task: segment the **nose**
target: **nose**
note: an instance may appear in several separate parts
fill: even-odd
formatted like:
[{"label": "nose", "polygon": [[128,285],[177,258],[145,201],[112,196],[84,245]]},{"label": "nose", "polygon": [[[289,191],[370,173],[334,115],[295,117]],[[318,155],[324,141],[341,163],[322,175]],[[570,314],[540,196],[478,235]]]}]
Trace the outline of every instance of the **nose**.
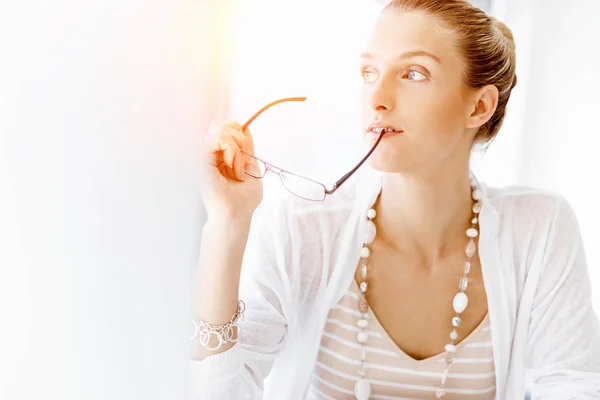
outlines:
[{"label": "nose", "polygon": [[374,111],[390,111],[394,109],[396,104],[396,96],[395,89],[393,84],[383,79],[379,79],[372,87],[371,96],[370,95],[371,106]]}]

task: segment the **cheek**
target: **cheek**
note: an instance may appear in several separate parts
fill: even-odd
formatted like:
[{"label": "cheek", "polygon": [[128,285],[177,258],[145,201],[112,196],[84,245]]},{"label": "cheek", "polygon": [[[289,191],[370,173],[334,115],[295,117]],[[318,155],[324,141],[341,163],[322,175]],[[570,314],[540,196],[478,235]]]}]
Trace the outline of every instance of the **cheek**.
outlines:
[{"label": "cheek", "polygon": [[462,122],[462,100],[449,93],[430,93],[417,97],[413,97],[409,100],[405,101],[401,109],[406,121],[413,130],[432,133],[445,134],[456,131],[460,126]]}]

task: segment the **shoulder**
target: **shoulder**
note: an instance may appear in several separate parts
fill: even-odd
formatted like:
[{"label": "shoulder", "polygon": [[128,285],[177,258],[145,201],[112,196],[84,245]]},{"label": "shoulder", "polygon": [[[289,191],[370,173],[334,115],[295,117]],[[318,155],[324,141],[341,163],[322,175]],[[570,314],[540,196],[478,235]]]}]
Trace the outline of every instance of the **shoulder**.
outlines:
[{"label": "shoulder", "polygon": [[501,246],[508,246],[515,257],[532,261],[531,256],[541,261],[557,257],[559,251],[580,251],[582,244],[578,220],[571,204],[563,194],[553,191],[523,186],[512,186],[500,188],[482,185],[489,206],[498,214],[498,233]]},{"label": "shoulder", "polygon": [[483,185],[489,204],[497,211],[500,217],[501,221],[514,224],[531,223],[544,224],[549,226],[558,223],[571,223],[576,222],[576,217],[573,209],[566,197],[562,194],[554,191],[525,186],[492,187]]}]

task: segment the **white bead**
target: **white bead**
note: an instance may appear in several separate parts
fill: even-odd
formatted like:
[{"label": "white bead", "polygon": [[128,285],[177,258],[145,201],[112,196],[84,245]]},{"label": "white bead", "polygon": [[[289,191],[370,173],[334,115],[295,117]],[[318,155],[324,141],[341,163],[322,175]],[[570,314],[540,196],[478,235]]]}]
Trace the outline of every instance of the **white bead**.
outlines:
[{"label": "white bead", "polygon": [[466,263],[465,261],[464,272],[466,274],[470,273],[471,263],[467,261]]},{"label": "white bead", "polygon": [[466,232],[467,236],[471,238],[474,238],[478,236],[478,232],[477,229],[473,228],[469,228]]},{"label": "white bead", "polygon": [[362,293],[366,293],[366,292],[368,288],[368,283],[363,281],[364,282],[361,282],[359,286]]},{"label": "white bead", "polygon": [[478,222],[478,218],[476,217],[474,217],[471,221],[473,225],[477,224]]},{"label": "white bead", "polygon": [[371,390],[370,383],[366,380],[362,378],[358,380],[357,381],[354,388],[354,394],[357,400],[369,400],[369,398],[371,394]]},{"label": "white bead", "polygon": [[447,380],[448,372],[448,368],[446,368],[443,373],[442,379],[441,382],[442,385],[445,385]]},{"label": "white bead", "polygon": [[375,218],[376,214],[376,210],[371,208],[367,212],[367,217],[371,219]]},{"label": "white bead", "polygon": [[362,348],[361,351],[361,360],[363,360],[364,361],[366,357],[366,349]]},{"label": "white bead", "polygon": [[473,200],[479,201],[482,197],[482,191],[478,188],[474,190],[473,189],[472,196]]},{"label": "white bead", "polygon": [[475,214],[477,214],[481,211],[482,207],[481,203],[478,202],[473,205],[472,210]]},{"label": "white bead", "polygon": [[446,352],[450,353],[454,353],[456,352],[456,348],[455,346],[451,344],[447,344],[445,347]]},{"label": "white bead", "polygon": [[467,289],[468,285],[468,278],[466,277],[462,277],[459,282],[459,290],[464,291]]},{"label": "white bead", "polygon": [[366,264],[363,264],[361,267],[361,274],[363,279],[365,279],[367,275],[367,268]]},{"label": "white bead", "polygon": [[360,256],[363,258],[369,258],[371,255],[371,250],[369,250],[369,248],[365,246],[366,247],[361,248],[360,251]]},{"label": "white bead", "polygon": [[476,247],[475,242],[471,239],[465,249],[465,253],[467,257],[472,258],[476,251]]},{"label": "white bead", "polygon": [[453,307],[455,312],[459,314],[463,312],[466,308],[468,304],[468,298],[466,294],[461,292],[456,294],[453,300]]},{"label": "white bead", "polygon": [[359,332],[357,335],[357,340],[362,344],[366,343],[368,338],[368,335],[364,332]]},{"label": "white bead", "polygon": [[455,327],[459,327],[461,325],[462,321],[463,320],[459,317],[453,317],[452,320],[452,325]]},{"label": "white bead", "polygon": [[366,328],[368,325],[368,320],[364,319],[359,319],[357,322],[357,326],[360,328]]},{"label": "white bead", "polygon": [[456,330],[453,330],[450,334],[451,341],[452,340],[456,340],[458,338],[458,334]]},{"label": "white bead", "polygon": [[442,388],[438,388],[436,392],[436,399],[443,399],[445,396],[445,392]]},{"label": "white bead", "polygon": [[372,243],[376,235],[376,228],[375,224],[371,221],[367,221],[363,235],[362,239],[365,244],[369,244]]},{"label": "white bead", "polygon": [[363,258],[368,258],[370,255],[370,251],[368,247],[362,247],[360,252],[360,256]]}]

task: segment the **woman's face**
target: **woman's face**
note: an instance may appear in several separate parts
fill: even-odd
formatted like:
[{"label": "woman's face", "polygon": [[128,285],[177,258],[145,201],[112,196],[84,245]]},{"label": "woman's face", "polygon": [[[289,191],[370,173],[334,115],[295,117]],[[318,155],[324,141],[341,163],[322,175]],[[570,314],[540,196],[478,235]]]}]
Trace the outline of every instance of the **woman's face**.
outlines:
[{"label": "woman's face", "polygon": [[379,135],[368,132],[374,122],[403,132],[385,137],[368,161],[373,168],[387,172],[414,171],[439,167],[452,161],[469,156],[473,136],[467,133],[465,122],[474,106],[467,90],[462,83],[463,65],[456,47],[455,37],[451,31],[441,26],[435,19],[422,13],[387,11],[380,16],[367,43],[365,51],[360,58],[360,70],[362,75],[361,104],[364,138],[371,147]]}]

